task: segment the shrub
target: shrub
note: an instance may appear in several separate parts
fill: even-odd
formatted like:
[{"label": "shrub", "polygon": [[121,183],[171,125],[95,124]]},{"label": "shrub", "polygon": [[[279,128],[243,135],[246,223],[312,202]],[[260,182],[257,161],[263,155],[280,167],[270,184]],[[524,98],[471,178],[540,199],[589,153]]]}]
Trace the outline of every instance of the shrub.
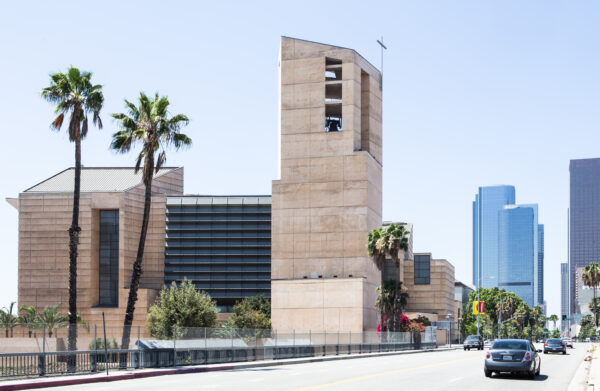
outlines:
[{"label": "shrub", "polygon": [[149,330],[152,337],[163,339],[171,339],[173,336],[173,327],[214,327],[217,315],[216,303],[204,292],[197,291],[191,281],[185,279],[178,288],[174,281],[170,287],[164,287],[161,291],[154,305],[150,307],[148,316]]}]

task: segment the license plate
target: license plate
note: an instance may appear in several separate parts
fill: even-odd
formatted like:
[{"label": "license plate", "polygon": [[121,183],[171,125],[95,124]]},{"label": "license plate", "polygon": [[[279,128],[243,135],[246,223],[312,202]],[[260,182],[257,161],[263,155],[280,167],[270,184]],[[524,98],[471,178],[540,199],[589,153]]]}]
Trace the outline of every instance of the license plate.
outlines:
[{"label": "license plate", "polygon": [[512,355],[504,355],[503,358],[503,360],[508,361],[512,361],[513,358]]}]

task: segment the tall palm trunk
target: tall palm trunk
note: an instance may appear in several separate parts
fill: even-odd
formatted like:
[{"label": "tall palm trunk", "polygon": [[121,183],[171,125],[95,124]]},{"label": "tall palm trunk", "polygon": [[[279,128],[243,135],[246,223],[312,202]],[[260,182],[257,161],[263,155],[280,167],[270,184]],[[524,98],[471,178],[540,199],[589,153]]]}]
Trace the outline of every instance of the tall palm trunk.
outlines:
[{"label": "tall palm trunk", "polygon": [[[137,294],[140,278],[142,274],[142,262],[146,237],[150,214],[151,202],[151,193],[154,162],[154,155],[150,151],[146,156],[144,164],[144,176],[147,177],[145,188],[144,211],[137,254],[136,259],[133,265],[133,270],[131,280],[122,336],[121,349],[129,349],[131,327],[134,317],[134,312],[137,299]],[[146,170],[150,173],[146,176]]]},{"label": "tall palm trunk", "polygon": [[383,307],[384,309],[383,302],[383,287],[384,277],[385,261],[384,259],[383,265],[381,269],[381,286],[380,290],[381,302],[381,310],[380,331],[380,343],[383,342],[384,322],[384,312]]},{"label": "tall palm trunk", "polygon": [[598,304],[596,301],[596,284],[594,284],[594,318],[596,321],[596,328],[598,328]]},{"label": "tall palm trunk", "polygon": [[[68,346],[68,350],[73,351],[77,350],[77,282],[77,251],[79,240],[79,234],[81,229],[78,224],[79,214],[81,174],[81,140],[78,136],[75,141],[75,175],[72,222],[69,231],[69,307]],[[73,364],[69,360],[69,364]]]}]

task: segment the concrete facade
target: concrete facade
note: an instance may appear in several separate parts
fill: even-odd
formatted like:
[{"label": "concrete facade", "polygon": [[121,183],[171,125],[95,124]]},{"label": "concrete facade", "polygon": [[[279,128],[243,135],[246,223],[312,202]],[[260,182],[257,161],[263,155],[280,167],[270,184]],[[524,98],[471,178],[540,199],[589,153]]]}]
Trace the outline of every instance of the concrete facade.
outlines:
[{"label": "concrete facade", "polygon": [[[82,229],[78,249],[77,307],[83,318],[91,324],[101,324],[103,311],[108,325],[119,325],[123,322],[133,264],[136,256],[143,214],[144,196],[144,186],[140,183],[123,191],[81,191],[79,224]],[[18,293],[18,305],[32,305],[40,310],[46,306],[61,303],[60,312],[68,312],[68,228],[71,222],[73,197],[72,192],[56,191],[27,191],[19,194],[18,203],[19,218]],[[135,312],[134,326],[141,325],[144,332],[147,311],[163,284],[165,237],[165,202],[167,194],[181,194],[183,190],[183,168],[163,169],[164,174],[159,172],[153,181],[153,198],[144,254],[143,269]],[[99,307],[99,210],[119,210],[118,293],[118,307]],[[133,173],[133,168],[117,168],[113,170],[129,170]],[[83,168],[82,179],[86,170],[95,170],[92,168]],[[121,332],[115,327],[115,333]]]},{"label": "concrete facade", "polygon": [[[375,289],[380,282],[380,275],[367,255],[366,240],[369,231],[381,225],[382,195],[382,146],[380,73],[354,50],[284,37],[281,41],[280,62],[280,178],[272,183],[272,325],[277,330],[359,331],[376,328]],[[339,126],[326,128],[326,118],[336,118]]]},{"label": "concrete facade", "polygon": [[[404,281],[403,285],[407,290],[410,296],[407,303],[406,312],[427,314],[437,314],[437,319],[429,319],[433,321],[445,321],[448,314],[452,314],[453,319],[456,313],[454,294],[455,287],[454,266],[446,260],[442,259],[435,259],[431,258],[430,269],[430,284],[414,284],[414,261],[404,261]],[[427,253],[416,253],[416,255],[432,255]],[[451,321],[456,322],[457,318]]]}]

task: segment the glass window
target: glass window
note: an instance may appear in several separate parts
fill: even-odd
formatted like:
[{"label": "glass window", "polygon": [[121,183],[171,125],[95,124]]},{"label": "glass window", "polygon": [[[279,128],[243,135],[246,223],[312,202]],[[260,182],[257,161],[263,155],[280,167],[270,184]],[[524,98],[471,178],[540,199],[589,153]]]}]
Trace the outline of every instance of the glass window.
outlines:
[{"label": "glass window", "polygon": [[414,285],[430,285],[430,262],[431,260],[430,255],[414,255]]},{"label": "glass window", "polygon": [[522,341],[509,341],[504,340],[504,341],[496,341],[492,347],[492,350],[500,349],[521,350],[527,350],[527,344],[529,343]]},{"label": "glass window", "polygon": [[118,307],[118,270],[119,236],[119,217],[118,210],[100,210],[99,265],[99,306],[105,306]]}]

